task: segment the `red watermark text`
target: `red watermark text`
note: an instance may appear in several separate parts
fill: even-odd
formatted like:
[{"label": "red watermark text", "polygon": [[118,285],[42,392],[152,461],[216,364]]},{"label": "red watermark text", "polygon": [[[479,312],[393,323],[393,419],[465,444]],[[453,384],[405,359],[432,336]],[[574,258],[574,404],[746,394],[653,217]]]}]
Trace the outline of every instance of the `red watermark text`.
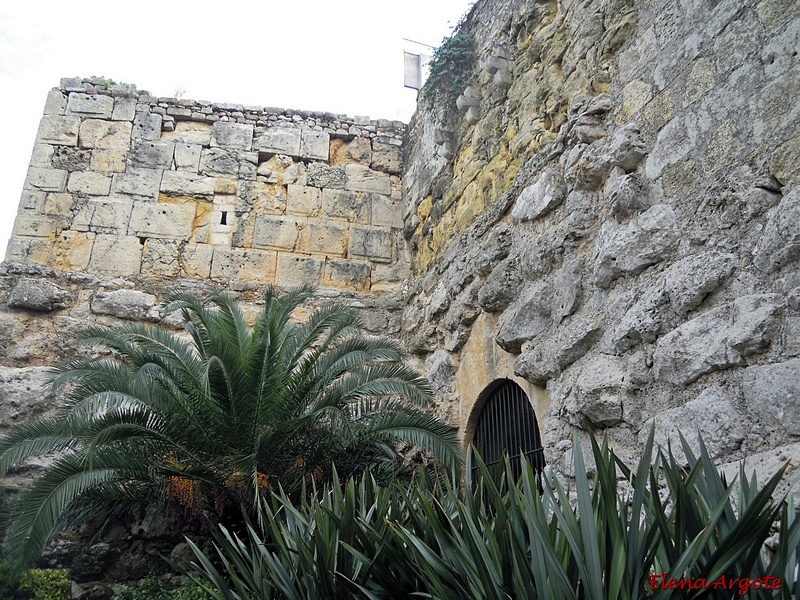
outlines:
[{"label": "red watermark text", "polygon": [[694,590],[711,589],[734,590],[741,596],[747,595],[750,590],[780,590],[783,586],[782,579],[769,575],[757,578],[735,577],[722,576],[714,580],[708,580],[701,578],[686,578],[680,579],[667,577],[667,573],[651,574],[649,578],[650,589],[675,590]]}]

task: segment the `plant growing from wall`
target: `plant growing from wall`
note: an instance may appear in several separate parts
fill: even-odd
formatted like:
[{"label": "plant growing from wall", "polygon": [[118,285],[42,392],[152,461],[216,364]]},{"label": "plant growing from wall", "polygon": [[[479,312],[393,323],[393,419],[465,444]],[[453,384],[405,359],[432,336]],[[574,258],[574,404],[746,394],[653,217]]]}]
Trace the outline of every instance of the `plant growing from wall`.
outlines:
[{"label": "plant growing from wall", "polygon": [[334,466],[349,477],[369,466],[388,481],[404,468],[396,446],[401,443],[422,447],[453,469],[460,464],[460,448],[452,428],[425,412],[430,396],[426,380],[402,363],[402,353],[395,341],[363,334],[356,312],[340,304],[330,304],[314,310],[303,324],[292,321],[292,314],[314,295],[310,287],[282,294],[270,287],[252,328],[234,299],[220,292],[201,299],[189,294],[176,294],[165,309],[181,313],[189,340],[162,328],[134,325],[89,330],[86,342],[112,350],[112,356],[73,360],[60,367],[54,386],[66,389],[66,406],[56,418],[22,424],[0,440],[0,476],[34,456],[59,451],[58,458],[13,507],[7,539],[10,558],[30,563],[54,532],[94,517],[107,516],[166,501],[182,519],[201,520],[205,511],[224,519],[241,519],[242,508],[253,513],[278,486],[297,497],[306,485],[327,482]]},{"label": "plant growing from wall", "polygon": [[458,97],[475,77],[477,58],[474,36],[458,26],[451,36],[443,39],[442,44],[434,50],[433,56],[429,64],[429,74],[422,91],[422,97],[429,112],[440,111],[445,122],[451,122],[457,112],[456,101]]}]

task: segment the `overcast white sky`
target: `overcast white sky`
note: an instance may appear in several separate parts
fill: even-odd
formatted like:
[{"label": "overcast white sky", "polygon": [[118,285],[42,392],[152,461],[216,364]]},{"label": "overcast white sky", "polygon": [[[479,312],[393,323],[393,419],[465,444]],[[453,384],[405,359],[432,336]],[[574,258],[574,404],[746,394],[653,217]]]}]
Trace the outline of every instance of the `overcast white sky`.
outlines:
[{"label": "overcast white sky", "polygon": [[3,133],[0,143],[0,259],[4,256],[47,92],[64,76],[100,76],[135,85],[158,96],[171,96],[182,89],[184,98],[332,112],[408,121],[414,107],[416,92],[403,88],[403,50],[421,50],[403,38],[437,46],[472,4],[470,0],[334,1],[317,0],[212,2],[175,0],[126,2],[81,0],[9,0],[0,4],[0,121]]}]

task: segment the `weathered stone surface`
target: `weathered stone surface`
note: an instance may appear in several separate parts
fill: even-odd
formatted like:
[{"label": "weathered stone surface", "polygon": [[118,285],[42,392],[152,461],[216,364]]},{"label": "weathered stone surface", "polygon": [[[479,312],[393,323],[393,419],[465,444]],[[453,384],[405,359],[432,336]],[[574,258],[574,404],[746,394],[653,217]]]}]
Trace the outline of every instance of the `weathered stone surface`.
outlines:
[{"label": "weathered stone surface", "polygon": [[749,412],[770,423],[778,424],[789,434],[800,435],[800,378],[800,359],[793,358],[781,363],[751,366],[742,371],[741,386]]},{"label": "weathered stone surface", "polygon": [[94,94],[70,93],[66,108],[67,113],[81,116],[92,117],[107,119],[111,118],[114,106],[114,102],[113,97]]},{"label": "weathered stone surface", "polygon": [[211,143],[212,133],[212,125],[207,123],[200,123],[193,121],[176,123],[174,131],[161,133],[159,124],[159,131],[160,139],[178,144],[190,144],[204,146],[208,147]]},{"label": "weathered stone surface", "polygon": [[90,169],[93,171],[106,172],[115,172],[117,173],[125,171],[127,159],[129,152],[127,147],[122,147],[118,148],[96,148],[91,151]]},{"label": "weathered stone surface", "polygon": [[321,284],[323,287],[361,292],[365,292],[370,290],[372,268],[370,263],[352,260],[342,260],[332,259],[327,261],[325,267]]},{"label": "weathered stone surface", "polygon": [[581,290],[584,262],[583,257],[575,257],[565,262],[561,268],[554,275],[553,287],[554,291],[552,315],[556,321],[560,321],[572,314],[578,307],[581,295]]},{"label": "weathered stone surface", "polygon": [[88,171],[77,171],[70,174],[67,184],[67,191],[77,194],[99,196],[108,195],[111,187],[111,177],[100,173],[95,173]]},{"label": "weathered stone surface", "polygon": [[271,216],[256,216],[253,246],[292,251],[296,250],[300,241],[300,233],[306,222],[302,220],[289,217]]},{"label": "weathered stone surface", "polygon": [[237,280],[262,284],[275,283],[276,263],[277,256],[275,251],[255,250],[236,248],[226,249],[215,247],[210,275],[211,279],[228,280]]},{"label": "weathered stone surface", "polygon": [[366,192],[372,192],[387,195],[391,194],[391,182],[389,177],[384,174],[370,169],[362,165],[352,164],[347,164],[345,167],[345,183],[344,187],[346,190]]},{"label": "weathered stone surface", "polygon": [[202,146],[190,144],[179,143],[175,145],[174,161],[176,170],[197,173],[199,168]]},{"label": "weathered stone surface", "polygon": [[330,137],[328,133],[315,131],[303,130],[301,133],[301,140],[299,153],[301,158],[325,161],[329,160],[330,144]]},{"label": "weathered stone surface", "polygon": [[382,194],[370,194],[369,204],[371,204],[372,210],[370,223],[373,225],[389,227],[397,229],[402,229],[403,225],[403,215],[402,202]]},{"label": "weathered stone surface", "polygon": [[624,408],[620,391],[624,383],[626,374],[624,362],[619,359],[600,354],[594,357],[582,366],[583,376],[577,380],[575,394],[575,410],[592,424],[599,426],[613,425],[621,422],[624,416]]},{"label": "weathered stone surface", "polygon": [[552,289],[546,282],[540,280],[527,287],[517,301],[506,309],[500,317],[496,341],[505,352],[519,353],[524,342],[533,339],[545,331],[552,322],[551,311],[553,294]]},{"label": "weathered stone surface", "polygon": [[12,234],[14,236],[19,236],[48,238],[52,239],[56,234],[58,229],[65,229],[67,224],[65,219],[52,216],[43,216],[30,214],[18,214],[15,219]]},{"label": "weathered stone surface", "polygon": [[183,172],[171,171],[165,171],[161,180],[160,191],[171,196],[186,196],[204,199],[213,197],[215,190],[215,182],[214,178]]},{"label": "weathered stone surface", "polygon": [[403,161],[402,146],[377,139],[372,142],[372,153],[370,167],[374,170],[381,171],[392,174],[401,174],[403,167]]},{"label": "weathered stone surface", "polygon": [[67,99],[64,93],[60,90],[52,89],[48,94],[43,114],[46,115],[64,115],[67,103]]},{"label": "weathered stone surface", "polygon": [[68,292],[57,285],[46,280],[24,277],[19,279],[9,294],[6,302],[9,307],[48,312],[56,309],[65,307],[68,296]]},{"label": "weathered stone surface", "polygon": [[92,247],[91,256],[87,270],[101,275],[116,276],[125,276],[138,274],[141,265],[142,245],[138,237],[132,236],[121,236],[101,234],[97,234]]},{"label": "weathered stone surface", "polygon": [[114,100],[114,107],[111,118],[116,121],[133,121],[136,115],[136,110],[137,102],[135,97],[123,96],[117,96]]},{"label": "weathered stone surface", "polygon": [[640,136],[638,127],[631,123],[620,128],[609,138],[604,138],[590,144],[580,161],[574,168],[575,184],[577,190],[595,190],[600,188],[613,168],[618,167],[629,173],[635,170],[646,154],[644,142]]},{"label": "weathered stone surface", "polygon": [[89,199],[76,214],[71,227],[74,231],[90,231],[95,233],[114,234],[127,234],[132,207],[132,199],[122,197],[98,197]]},{"label": "weathered stone surface", "polygon": [[349,227],[347,224],[342,224],[330,221],[325,221],[313,219],[309,219],[308,224],[308,249],[311,253],[343,257],[347,254]]},{"label": "weathered stone surface", "polygon": [[683,160],[700,142],[709,130],[710,120],[707,114],[692,111],[688,111],[672,119],[660,130],[653,148],[647,158],[645,172],[650,179],[658,179],[667,168]]},{"label": "weathered stone surface", "polygon": [[170,169],[172,165],[175,144],[171,142],[142,140],[134,142],[130,155],[131,165],[134,167],[156,169]]},{"label": "weathered stone surface", "polygon": [[83,271],[87,269],[89,264],[93,247],[95,237],[95,233],[85,233],[68,230],[69,231],[62,231],[53,244],[50,261],[54,268],[64,271]]},{"label": "weathered stone surface", "polygon": [[348,256],[367,258],[376,262],[390,262],[392,258],[392,238],[391,231],[387,228],[355,224],[350,227],[350,239],[349,243]]},{"label": "weathered stone surface", "polygon": [[698,397],[682,406],[665,411],[645,422],[639,434],[640,442],[645,443],[651,428],[655,428],[654,441],[666,449],[668,444],[677,459],[682,463],[686,460],[680,437],[684,437],[695,456],[699,454],[698,433],[703,440],[712,458],[718,458],[737,450],[745,437],[742,417],[730,402],[728,394],[723,388],[712,386],[702,391]]},{"label": "weathered stone surface", "polygon": [[51,372],[49,367],[36,367],[16,368],[0,367],[0,429],[7,431],[10,427],[35,417],[40,417],[54,407],[50,390]]},{"label": "weathered stone surface", "polygon": [[598,235],[595,248],[595,282],[601,288],[609,286],[613,280],[624,274],[634,274],[670,256],[675,250],[680,239],[680,232],[677,226],[677,216],[671,206],[661,204],[654,206],[626,225],[618,225],[612,221],[605,221]]},{"label": "weathered stone surface", "polygon": [[770,171],[777,180],[784,185],[795,185],[800,183],[800,165],[796,159],[800,152],[800,135],[791,139],[777,147],[770,160]]},{"label": "weathered stone surface", "polygon": [[438,349],[425,360],[425,377],[430,383],[435,393],[439,394],[451,391],[455,374],[455,367],[450,353],[442,349]]},{"label": "weathered stone surface", "polygon": [[654,374],[656,379],[680,385],[685,385],[694,381],[703,374],[740,364],[745,357],[764,349],[769,343],[776,332],[779,322],[777,318],[782,311],[784,302],[778,294],[758,294],[738,298],[733,302],[707,312],[687,322],[659,339],[654,356]]},{"label": "weathered stone surface", "polygon": [[91,148],[126,151],[129,147],[131,138],[132,124],[128,122],[116,122],[97,119],[84,119],[80,126],[78,139],[80,148]]},{"label": "weathered stone surface", "polygon": [[255,138],[253,147],[260,152],[268,154],[284,154],[289,156],[300,157],[301,135],[299,130],[293,129],[277,128],[267,129],[265,133]]},{"label": "weathered stone surface", "polygon": [[308,284],[317,285],[322,276],[323,269],[325,265],[325,261],[317,258],[286,253],[278,253],[276,276],[276,284],[286,288],[293,288]]},{"label": "weathered stone surface", "polygon": [[618,172],[620,176],[614,177],[615,168],[607,181],[604,191],[605,196],[609,199],[613,216],[619,222],[637,214],[648,207],[646,199],[641,182],[635,173],[625,175],[621,168]]},{"label": "weathered stone surface", "polygon": [[557,167],[550,167],[543,171],[535,183],[525,188],[515,202],[512,214],[515,221],[523,221],[534,220],[560,205],[566,197],[567,189],[560,171]]},{"label": "weathered stone surface", "polygon": [[92,150],[82,150],[75,147],[67,146],[47,146],[53,150],[51,155],[49,164],[43,162],[38,165],[31,164],[30,166],[51,166],[56,169],[64,169],[71,172],[89,169],[91,164]]},{"label": "weathered stone surface", "polygon": [[38,143],[57,145],[77,146],[78,142],[78,135],[81,122],[80,117],[74,116],[64,116],[46,115],[41,119],[36,139]]},{"label": "weathered stone surface", "polygon": [[143,250],[141,270],[142,275],[161,277],[186,277],[198,279],[205,279],[209,277],[213,251],[213,247],[207,244],[190,243],[152,238],[148,238],[145,243]]},{"label": "weathered stone surface", "polygon": [[127,233],[141,237],[150,237],[186,240],[191,236],[195,217],[195,206],[191,204],[157,203],[150,202],[134,201]]},{"label": "weathered stone surface", "polygon": [[287,185],[287,201],[286,210],[288,214],[304,215],[309,216],[319,216],[322,205],[322,195],[320,190],[314,187],[294,184]]},{"label": "weathered stone surface", "polygon": [[793,262],[800,258],[800,187],[796,187],[784,197],[779,204],[768,212],[768,221],[761,238],[754,252],[753,262],[759,268],[768,273],[772,273]]},{"label": "weathered stone surface", "polygon": [[324,215],[353,222],[368,223],[371,211],[371,206],[368,197],[360,196],[355,192],[333,189],[322,189],[322,211]]},{"label": "weathered stone surface", "polygon": [[510,257],[498,264],[487,278],[478,293],[478,303],[485,311],[494,313],[504,311],[518,295],[522,283],[516,257]]},{"label": "weathered stone surface", "polygon": [[111,189],[111,193],[137,197],[154,201],[158,198],[163,172],[161,169],[153,169],[129,167],[124,172],[113,174]]},{"label": "weathered stone surface", "polygon": [[91,310],[94,314],[107,315],[129,320],[158,320],[158,311],[155,307],[156,297],[150,294],[138,291],[125,289],[108,292],[97,292],[91,300]]},{"label": "weathered stone surface", "polygon": [[214,123],[212,127],[211,146],[213,147],[217,146],[228,149],[249,151],[252,150],[254,129],[254,125],[219,121]]},{"label": "weathered stone surface", "polygon": [[24,185],[24,189],[33,189],[52,192],[65,192],[68,174],[66,170],[30,167]]},{"label": "weathered stone surface", "polygon": [[163,117],[159,114],[142,111],[137,111],[133,120],[132,135],[132,140],[159,140],[161,136],[162,123]]},{"label": "weathered stone surface", "polygon": [[337,189],[344,189],[346,180],[345,169],[340,166],[330,166],[323,163],[311,163],[308,168],[307,175],[307,185],[320,188]]}]

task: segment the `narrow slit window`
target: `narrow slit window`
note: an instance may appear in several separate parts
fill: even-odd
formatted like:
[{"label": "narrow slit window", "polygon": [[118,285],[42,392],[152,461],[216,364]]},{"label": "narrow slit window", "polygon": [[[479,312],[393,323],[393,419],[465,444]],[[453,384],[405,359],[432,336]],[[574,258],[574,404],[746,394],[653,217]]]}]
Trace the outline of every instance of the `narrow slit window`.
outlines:
[{"label": "narrow slit window", "polygon": [[221,217],[220,224],[223,225],[227,225],[227,211],[222,211],[221,213]]}]

